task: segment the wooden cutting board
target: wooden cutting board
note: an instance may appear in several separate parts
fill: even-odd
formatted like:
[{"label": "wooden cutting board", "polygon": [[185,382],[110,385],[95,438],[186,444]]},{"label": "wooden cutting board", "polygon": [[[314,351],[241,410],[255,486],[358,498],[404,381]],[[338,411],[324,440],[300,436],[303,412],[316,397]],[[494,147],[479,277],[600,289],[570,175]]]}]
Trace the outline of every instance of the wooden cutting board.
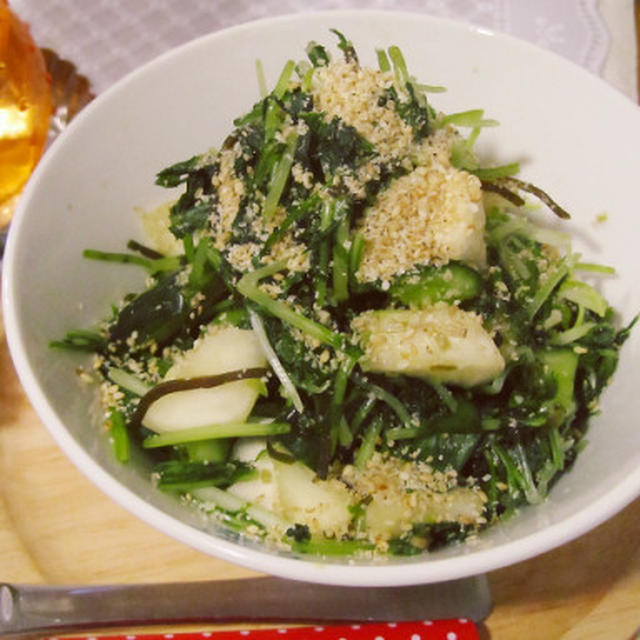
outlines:
[{"label": "wooden cutting board", "polygon": [[[0,340],[0,581],[43,583],[88,583],[196,580],[249,577],[256,574],[188,548],[139,521],[100,492],[61,453],[31,408],[17,380],[3,336]],[[486,625],[492,640],[543,640],[628,639],[640,624],[640,499],[611,520],[574,542],[539,557],[489,574],[495,605]]]}]

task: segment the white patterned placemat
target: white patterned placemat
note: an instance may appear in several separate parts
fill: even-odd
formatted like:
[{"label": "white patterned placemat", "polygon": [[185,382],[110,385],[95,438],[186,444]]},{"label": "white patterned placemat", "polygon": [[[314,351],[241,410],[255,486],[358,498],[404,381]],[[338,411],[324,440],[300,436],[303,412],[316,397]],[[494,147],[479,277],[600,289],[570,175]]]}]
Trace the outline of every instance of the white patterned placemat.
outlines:
[{"label": "white patterned placemat", "polygon": [[249,20],[296,12],[324,9],[359,8],[412,11],[456,19],[517,36],[559,53],[597,74],[601,73],[609,45],[609,34],[598,8],[597,0],[309,0],[303,2],[292,0],[10,0],[11,7],[31,25],[32,33],[40,46],[53,48],[59,55],[72,61],[91,81],[95,91],[100,92],[130,71],[167,50],[201,35]]}]

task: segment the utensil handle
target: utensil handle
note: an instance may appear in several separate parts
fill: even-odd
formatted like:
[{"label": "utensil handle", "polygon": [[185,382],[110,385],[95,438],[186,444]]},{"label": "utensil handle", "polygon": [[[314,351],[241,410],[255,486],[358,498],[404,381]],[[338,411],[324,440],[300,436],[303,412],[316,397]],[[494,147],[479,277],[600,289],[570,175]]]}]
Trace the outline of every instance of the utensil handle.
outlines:
[{"label": "utensil handle", "polygon": [[216,621],[349,622],[421,620],[464,617],[479,623],[487,616],[491,608],[491,598],[485,575],[450,582],[402,587],[341,587],[292,581],[269,577],[239,580],[131,585],[80,586],[74,587],[0,584],[0,637],[15,639],[40,638],[45,633],[124,625],[137,626],[164,623]]}]

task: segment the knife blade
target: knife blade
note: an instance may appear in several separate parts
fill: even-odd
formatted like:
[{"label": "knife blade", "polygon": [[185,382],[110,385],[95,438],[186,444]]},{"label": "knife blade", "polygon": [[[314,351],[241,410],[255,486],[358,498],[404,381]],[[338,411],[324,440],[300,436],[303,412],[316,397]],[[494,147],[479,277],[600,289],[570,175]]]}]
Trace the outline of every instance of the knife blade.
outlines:
[{"label": "knife blade", "polygon": [[442,619],[462,617],[481,623],[491,611],[491,596],[486,576],[481,575],[458,580],[433,584],[390,587],[346,587],[294,581],[271,577],[177,583],[105,585],[93,586],[55,586],[0,584],[0,637],[15,640],[41,637],[45,633],[127,625],[137,626],[164,623],[255,621],[300,622],[352,622]]}]

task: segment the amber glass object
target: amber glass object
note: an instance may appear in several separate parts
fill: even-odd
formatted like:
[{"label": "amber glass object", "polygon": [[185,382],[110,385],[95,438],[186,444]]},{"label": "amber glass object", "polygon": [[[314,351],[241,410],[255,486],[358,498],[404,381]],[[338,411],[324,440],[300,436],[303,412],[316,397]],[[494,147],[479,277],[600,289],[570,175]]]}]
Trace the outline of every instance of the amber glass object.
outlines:
[{"label": "amber glass object", "polygon": [[12,13],[6,0],[0,0],[0,227],[6,226],[10,219],[15,198],[25,184],[42,153],[46,140],[52,109],[50,82],[43,56],[31,37],[28,27]]}]

